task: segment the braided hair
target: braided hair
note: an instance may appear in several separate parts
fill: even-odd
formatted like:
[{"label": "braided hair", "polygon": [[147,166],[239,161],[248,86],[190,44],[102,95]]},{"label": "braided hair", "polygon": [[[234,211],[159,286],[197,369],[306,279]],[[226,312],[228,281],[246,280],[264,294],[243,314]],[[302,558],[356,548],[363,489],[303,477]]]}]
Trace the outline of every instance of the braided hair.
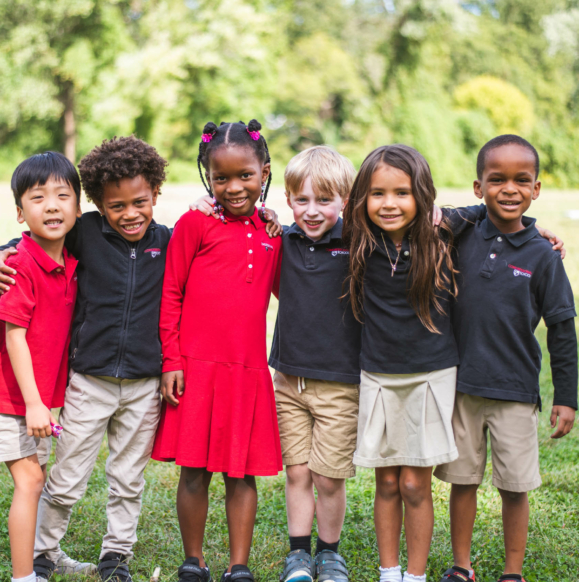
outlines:
[{"label": "braided hair", "polygon": [[[235,123],[222,122],[219,127],[214,122],[209,122],[204,126],[202,140],[199,144],[199,150],[197,162],[201,180],[207,192],[214,200],[214,210],[219,213],[220,220],[225,223],[225,218],[223,214],[224,209],[216,200],[211,189],[205,179],[202,167],[208,172],[211,152],[224,145],[235,145],[251,148],[262,164],[270,163],[271,159],[265,138],[260,134],[261,124],[253,118],[247,125],[242,121]],[[263,210],[272,179],[272,173],[270,172],[267,181],[260,197]]]}]

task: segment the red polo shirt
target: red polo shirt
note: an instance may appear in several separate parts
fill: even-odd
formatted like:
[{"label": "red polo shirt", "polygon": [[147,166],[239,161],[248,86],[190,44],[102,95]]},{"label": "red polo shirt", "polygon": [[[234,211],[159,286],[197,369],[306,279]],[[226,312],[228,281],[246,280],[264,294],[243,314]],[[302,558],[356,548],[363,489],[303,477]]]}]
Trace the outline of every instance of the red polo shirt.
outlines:
[{"label": "red polo shirt", "polygon": [[27,328],[26,339],[30,350],[36,383],[43,403],[50,408],[63,406],[67,379],[70,331],[77,293],[76,260],[63,249],[65,266],[63,267],[50,258],[40,246],[30,238],[29,233],[23,233],[22,240],[17,246],[19,253],[7,259],[6,264],[16,270],[16,285],[0,297],[0,413],[25,416],[26,407],[12,368],[6,346],[5,322]]}]

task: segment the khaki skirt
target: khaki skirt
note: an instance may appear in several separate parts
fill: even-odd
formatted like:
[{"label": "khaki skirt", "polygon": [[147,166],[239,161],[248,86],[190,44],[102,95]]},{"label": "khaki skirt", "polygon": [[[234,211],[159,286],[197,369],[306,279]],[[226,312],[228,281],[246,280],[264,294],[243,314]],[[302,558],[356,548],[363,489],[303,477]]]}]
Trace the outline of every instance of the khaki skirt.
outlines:
[{"label": "khaki skirt", "polygon": [[381,374],[362,371],[361,375],[357,446],[353,463],[358,466],[372,468],[390,466],[407,466],[428,467],[453,461],[459,456],[453,435],[452,420],[456,388],[457,367],[425,373],[415,374]]}]

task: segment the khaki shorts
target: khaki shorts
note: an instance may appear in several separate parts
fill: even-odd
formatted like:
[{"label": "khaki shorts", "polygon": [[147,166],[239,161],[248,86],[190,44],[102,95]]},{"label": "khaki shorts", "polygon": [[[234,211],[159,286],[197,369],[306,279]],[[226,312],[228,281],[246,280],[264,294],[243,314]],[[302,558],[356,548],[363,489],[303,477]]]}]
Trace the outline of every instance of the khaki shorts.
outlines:
[{"label": "khaki shorts", "polygon": [[32,455],[37,454],[40,466],[47,464],[51,449],[51,441],[52,437],[40,438],[31,437],[27,433],[26,420],[24,416],[4,414],[0,414],[0,462],[7,462],[22,459]]},{"label": "khaki shorts", "polygon": [[493,473],[492,480],[494,486],[506,491],[517,492],[525,492],[535,489],[542,484],[539,470],[538,427],[538,406],[534,404],[489,399],[457,392],[453,421],[453,426],[460,457],[453,462],[438,466],[434,474],[440,480],[454,484],[471,485],[482,483],[487,459],[487,431],[490,435]]},{"label": "khaki shorts", "polygon": [[354,458],[355,465],[370,468],[397,466],[432,467],[458,458],[452,427],[457,368],[452,367],[425,373],[407,374],[384,374],[361,371],[358,443]]},{"label": "khaki shorts", "polygon": [[309,469],[323,476],[338,479],[355,477],[355,470],[353,456],[356,444],[359,393],[357,385],[303,378],[276,372],[274,378],[276,404],[281,443],[283,465],[294,465],[307,463]]}]

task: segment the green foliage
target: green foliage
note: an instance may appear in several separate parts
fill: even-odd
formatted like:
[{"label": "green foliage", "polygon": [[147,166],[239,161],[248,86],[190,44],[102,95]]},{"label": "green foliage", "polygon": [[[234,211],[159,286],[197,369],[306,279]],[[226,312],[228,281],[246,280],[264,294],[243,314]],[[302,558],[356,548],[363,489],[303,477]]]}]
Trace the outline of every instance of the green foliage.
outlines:
[{"label": "green foliage", "polygon": [[[9,177],[12,161],[46,148],[61,150],[75,144],[77,159],[105,138],[133,133],[149,141],[174,163],[170,179],[182,181],[193,177],[200,131],[205,122],[258,118],[264,123],[276,164],[283,166],[292,155],[311,144],[330,143],[359,164],[373,147],[401,140],[420,149],[430,162],[439,186],[469,183],[473,175],[464,172],[464,164],[473,169],[474,156],[484,142],[500,132],[517,132],[533,140],[543,155],[544,182],[561,186],[579,185],[579,166],[573,156],[579,125],[579,4],[574,0],[473,0],[464,3],[443,0],[0,0],[0,179]],[[67,111],[74,127],[64,123]]]}]

